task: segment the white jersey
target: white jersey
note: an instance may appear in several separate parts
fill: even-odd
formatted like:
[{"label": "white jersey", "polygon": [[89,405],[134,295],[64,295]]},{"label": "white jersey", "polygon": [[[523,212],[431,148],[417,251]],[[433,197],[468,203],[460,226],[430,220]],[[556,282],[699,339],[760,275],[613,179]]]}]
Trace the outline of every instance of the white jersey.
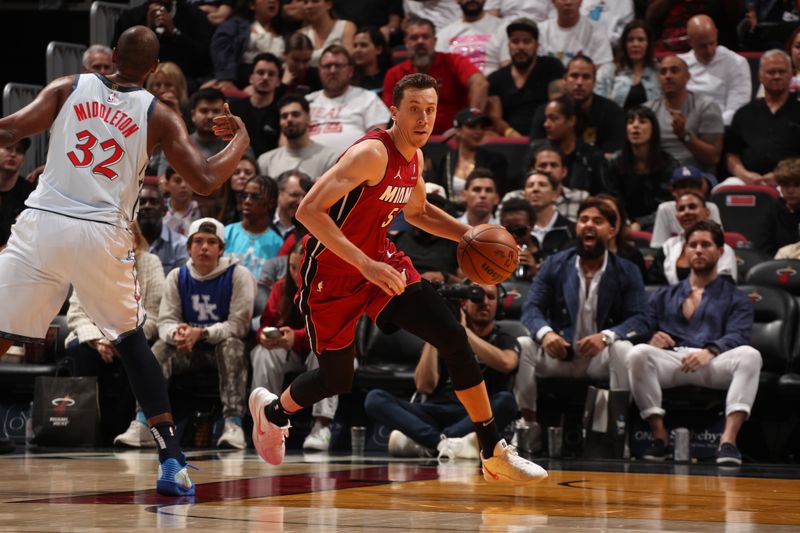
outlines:
[{"label": "white jersey", "polygon": [[46,165],[36,190],[27,198],[26,206],[68,216],[127,228],[134,218],[139,191],[148,160],[147,147],[147,123],[156,97],[141,88],[118,86],[98,74],[83,74],[77,76],[71,91],[52,125]]}]

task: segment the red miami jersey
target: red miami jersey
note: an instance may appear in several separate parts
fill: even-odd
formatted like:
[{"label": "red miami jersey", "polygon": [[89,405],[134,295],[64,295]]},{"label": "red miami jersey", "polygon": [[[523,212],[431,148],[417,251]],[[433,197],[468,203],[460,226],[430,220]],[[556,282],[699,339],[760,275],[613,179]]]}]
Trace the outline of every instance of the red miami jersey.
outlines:
[{"label": "red miami jersey", "polygon": [[[417,185],[419,158],[415,155],[411,161],[406,161],[404,157],[397,149],[388,133],[384,130],[375,130],[365,135],[354,144],[370,139],[376,139],[383,143],[388,153],[388,163],[382,180],[372,187],[364,184],[351,190],[330,208],[328,213],[345,237],[372,259],[380,260],[387,250],[387,235],[388,229],[394,219],[407,203]],[[306,253],[315,259],[318,267],[327,273],[344,276],[361,276],[360,271],[328,249],[312,235],[307,235],[304,242]]]}]

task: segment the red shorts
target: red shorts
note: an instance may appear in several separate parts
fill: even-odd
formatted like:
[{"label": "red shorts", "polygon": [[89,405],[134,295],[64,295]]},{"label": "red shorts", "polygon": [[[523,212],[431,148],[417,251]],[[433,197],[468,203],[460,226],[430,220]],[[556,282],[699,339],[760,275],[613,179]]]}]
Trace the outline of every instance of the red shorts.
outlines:
[{"label": "red shorts", "polygon": [[[316,354],[322,354],[324,350],[336,350],[346,348],[354,341],[356,326],[359,319],[365,313],[374,321],[393,297],[361,276],[343,276],[332,273],[326,275],[323,264],[319,266],[307,290],[301,278],[297,302],[305,313],[306,328],[312,349]],[[398,251],[389,255],[385,254],[377,260],[390,265],[400,272],[405,272],[407,285],[420,282],[421,277],[414,267],[410,259],[403,253]],[[304,264],[307,258],[303,257],[301,264]]]}]

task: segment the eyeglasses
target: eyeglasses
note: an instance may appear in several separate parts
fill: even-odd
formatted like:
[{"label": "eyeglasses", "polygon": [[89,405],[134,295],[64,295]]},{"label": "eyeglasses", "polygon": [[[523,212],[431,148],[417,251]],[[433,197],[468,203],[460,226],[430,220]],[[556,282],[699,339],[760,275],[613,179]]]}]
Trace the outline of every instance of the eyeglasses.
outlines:
[{"label": "eyeglasses", "polygon": [[525,236],[528,232],[528,227],[521,225],[509,225],[504,228],[511,234],[516,237],[521,237]]},{"label": "eyeglasses", "polygon": [[245,191],[238,193],[238,197],[240,201],[244,201],[248,199],[249,198],[253,200],[253,201],[257,201],[261,199],[262,197],[262,193],[256,192],[255,193],[249,192],[243,192]]},{"label": "eyeglasses", "polygon": [[320,64],[320,69],[324,70],[329,71],[337,69],[338,70],[342,70],[350,66],[348,63],[329,63],[325,64]]}]

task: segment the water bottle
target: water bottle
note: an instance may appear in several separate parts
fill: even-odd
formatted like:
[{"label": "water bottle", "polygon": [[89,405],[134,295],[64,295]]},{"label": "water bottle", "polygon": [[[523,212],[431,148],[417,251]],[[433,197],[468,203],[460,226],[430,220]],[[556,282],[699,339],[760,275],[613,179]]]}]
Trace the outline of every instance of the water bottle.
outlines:
[{"label": "water bottle", "polygon": [[25,423],[25,441],[27,446],[31,445],[34,437],[32,420],[34,409],[34,402],[31,401],[29,413]]},{"label": "water bottle", "polygon": [[[522,280],[527,279],[529,274],[529,266],[520,262],[515,272],[515,278]],[[520,248],[520,254],[527,252],[528,248],[524,243]]]}]

